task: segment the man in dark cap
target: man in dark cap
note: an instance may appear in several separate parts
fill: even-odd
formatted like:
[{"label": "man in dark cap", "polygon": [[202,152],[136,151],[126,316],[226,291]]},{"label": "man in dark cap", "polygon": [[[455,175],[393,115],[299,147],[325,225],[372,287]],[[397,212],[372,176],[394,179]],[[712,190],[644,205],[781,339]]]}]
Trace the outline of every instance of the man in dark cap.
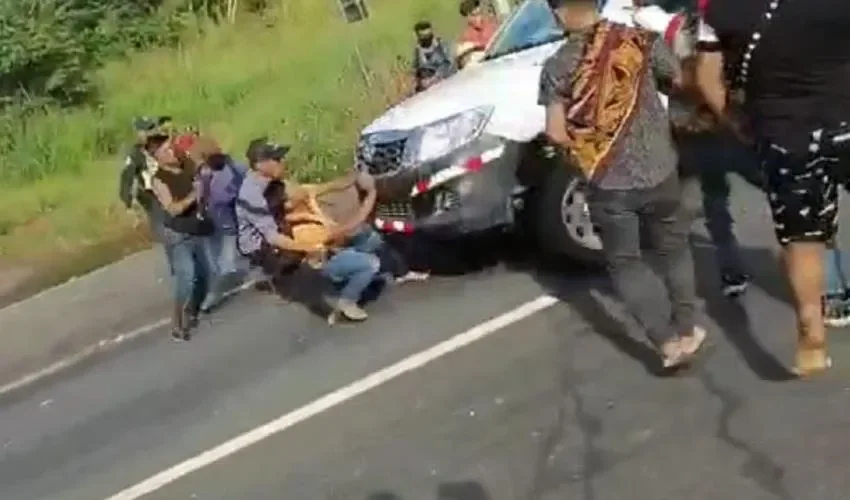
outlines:
[{"label": "man in dark cap", "polygon": [[286,201],[286,192],[283,180],[286,170],[285,158],[290,147],[272,143],[266,137],[252,140],[246,152],[250,169],[242,182],[235,203],[237,223],[237,242],[238,250],[249,259],[252,265],[262,269],[275,285],[279,287],[281,279],[297,270],[304,257],[309,254],[324,253],[323,245],[304,245],[295,241],[292,236],[291,228],[284,218],[284,208]]}]

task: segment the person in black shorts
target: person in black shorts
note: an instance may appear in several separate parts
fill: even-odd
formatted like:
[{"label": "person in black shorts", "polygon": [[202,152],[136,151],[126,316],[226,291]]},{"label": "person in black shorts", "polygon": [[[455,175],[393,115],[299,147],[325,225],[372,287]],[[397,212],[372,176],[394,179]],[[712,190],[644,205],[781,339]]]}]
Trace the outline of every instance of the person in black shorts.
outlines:
[{"label": "person in black shorts", "polygon": [[[798,337],[795,370],[799,375],[809,375],[826,369],[832,364],[827,352],[821,294],[824,284],[823,252],[835,239],[838,227],[838,189],[849,166],[847,159],[831,151],[812,149],[812,133],[818,129],[832,129],[850,118],[850,12],[845,0],[709,0],[703,3],[697,43],[698,55],[697,80],[706,102],[722,123],[744,140],[749,140],[756,148],[766,181],[765,185],[774,222],[776,236],[783,249],[783,260],[793,293],[798,326]],[[736,114],[729,95],[740,96],[741,112]]]}]

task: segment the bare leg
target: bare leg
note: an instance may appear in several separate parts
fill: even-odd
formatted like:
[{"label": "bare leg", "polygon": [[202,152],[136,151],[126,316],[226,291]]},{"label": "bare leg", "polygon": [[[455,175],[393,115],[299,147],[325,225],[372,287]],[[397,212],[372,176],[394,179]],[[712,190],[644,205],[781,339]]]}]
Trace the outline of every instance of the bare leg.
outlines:
[{"label": "bare leg", "polygon": [[821,294],[823,289],[824,273],[822,256],[825,248],[823,243],[803,242],[795,242],[787,245],[783,251],[783,261],[792,289],[795,312],[797,316],[798,341],[795,368],[800,375],[806,375],[828,368],[829,360],[826,354],[826,329],[824,325],[821,303]]}]

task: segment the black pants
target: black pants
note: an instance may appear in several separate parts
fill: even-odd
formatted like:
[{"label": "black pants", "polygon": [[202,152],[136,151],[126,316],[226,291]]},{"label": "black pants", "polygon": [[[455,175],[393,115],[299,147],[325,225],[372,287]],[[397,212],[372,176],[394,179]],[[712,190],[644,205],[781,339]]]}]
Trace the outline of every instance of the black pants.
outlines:
[{"label": "black pants", "polygon": [[705,227],[715,247],[715,259],[718,268],[722,274],[734,276],[745,273],[738,242],[734,232],[734,222],[730,210],[730,199],[731,191],[729,174],[737,174],[759,190],[764,190],[764,183],[755,154],[748,148],[733,138],[719,133],[709,133],[691,134],[679,133],[676,138],[679,149],[681,182],[683,186],[683,202],[690,212],[697,213],[701,207],[705,222]]},{"label": "black pants", "polygon": [[[589,203],[592,219],[599,228],[605,255],[614,287],[630,313],[645,331],[651,342],[658,347],[680,335],[692,333],[695,327],[696,286],[694,266],[688,237],[693,218],[683,209],[681,188],[678,174],[674,174],[655,187],[641,190],[605,190],[596,188],[590,190]],[[647,230],[651,245],[652,262],[657,265],[664,285],[661,291],[656,286],[657,280],[647,257],[641,251],[641,226]]]},{"label": "black pants", "polygon": [[275,284],[279,284],[282,279],[292,275],[299,269],[301,260],[296,254],[278,249],[264,242],[260,249],[248,255],[249,262],[252,266],[259,267]]}]

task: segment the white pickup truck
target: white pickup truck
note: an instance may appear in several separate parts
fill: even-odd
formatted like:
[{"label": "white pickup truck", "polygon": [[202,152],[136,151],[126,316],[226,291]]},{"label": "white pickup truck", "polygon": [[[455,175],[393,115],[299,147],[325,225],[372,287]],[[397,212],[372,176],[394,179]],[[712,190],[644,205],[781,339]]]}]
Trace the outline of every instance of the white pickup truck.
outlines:
[{"label": "white pickup truck", "polygon": [[[601,242],[588,214],[581,180],[554,160],[555,154],[543,138],[545,111],[537,102],[539,77],[543,63],[563,43],[564,31],[544,0],[527,0],[507,18],[486,50],[485,60],[398,104],[363,129],[357,149],[357,165],[377,177],[379,185],[390,186],[395,194],[379,201],[374,226],[385,232],[423,233],[451,237],[497,229],[511,229],[522,221],[531,222],[544,251],[592,263],[600,258]],[[603,16],[618,22],[632,23],[635,11],[631,0],[609,0],[603,4]],[[656,7],[648,27],[666,35],[672,41],[683,16],[668,14]]]}]

